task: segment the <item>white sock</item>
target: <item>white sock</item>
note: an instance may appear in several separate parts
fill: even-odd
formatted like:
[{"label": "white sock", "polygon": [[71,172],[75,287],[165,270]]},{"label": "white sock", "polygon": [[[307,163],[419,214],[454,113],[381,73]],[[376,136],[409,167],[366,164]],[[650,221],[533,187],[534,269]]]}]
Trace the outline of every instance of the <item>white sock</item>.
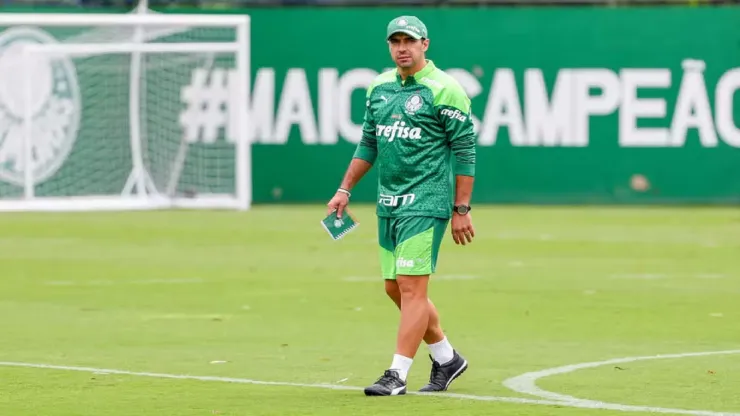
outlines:
[{"label": "white sock", "polygon": [[446,336],[443,340],[433,344],[428,345],[433,358],[441,365],[445,364],[453,359],[454,355],[454,351]]},{"label": "white sock", "polygon": [[389,369],[395,370],[399,373],[399,377],[405,382],[413,361],[413,359],[398,354],[394,354],[392,363]]}]

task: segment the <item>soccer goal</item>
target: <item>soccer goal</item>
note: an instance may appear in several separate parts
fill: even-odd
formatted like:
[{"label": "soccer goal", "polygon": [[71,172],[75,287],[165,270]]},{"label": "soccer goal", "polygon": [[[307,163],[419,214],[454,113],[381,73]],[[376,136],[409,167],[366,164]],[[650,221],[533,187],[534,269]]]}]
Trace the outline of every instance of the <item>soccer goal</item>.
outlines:
[{"label": "soccer goal", "polygon": [[249,17],[244,15],[100,14],[0,14],[0,211],[81,211],[180,208],[205,209],[249,209],[251,201],[251,154],[248,133],[249,71],[250,65]]}]

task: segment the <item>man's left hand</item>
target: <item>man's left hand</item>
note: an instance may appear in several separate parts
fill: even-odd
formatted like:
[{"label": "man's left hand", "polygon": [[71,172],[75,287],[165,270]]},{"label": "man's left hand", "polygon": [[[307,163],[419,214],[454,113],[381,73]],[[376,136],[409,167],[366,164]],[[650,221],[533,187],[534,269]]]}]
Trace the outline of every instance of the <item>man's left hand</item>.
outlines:
[{"label": "man's left hand", "polygon": [[470,212],[469,212],[464,215],[453,213],[451,224],[452,236],[456,244],[460,244],[465,245],[472,242],[474,235],[474,229]]}]

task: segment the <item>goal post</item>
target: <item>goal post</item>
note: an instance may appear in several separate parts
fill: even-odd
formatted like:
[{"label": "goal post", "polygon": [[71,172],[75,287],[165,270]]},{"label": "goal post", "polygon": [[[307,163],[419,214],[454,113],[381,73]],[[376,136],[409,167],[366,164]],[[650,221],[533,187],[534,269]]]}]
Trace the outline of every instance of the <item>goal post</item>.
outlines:
[{"label": "goal post", "polygon": [[250,60],[249,15],[148,14],[0,14],[0,211],[81,211],[180,208],[249,210],[251,203],[251,147],[248,130],[248,116]]}]

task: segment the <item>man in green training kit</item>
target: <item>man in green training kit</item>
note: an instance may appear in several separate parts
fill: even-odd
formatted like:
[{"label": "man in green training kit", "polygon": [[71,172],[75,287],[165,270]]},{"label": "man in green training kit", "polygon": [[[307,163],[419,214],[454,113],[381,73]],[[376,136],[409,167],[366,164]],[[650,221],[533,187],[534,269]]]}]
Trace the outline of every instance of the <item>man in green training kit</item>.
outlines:
[{"label": "man in green training kit", "polygon": [[328,213],[336,209],[339,217],[349,202],[350,191],[372,166],[377,166],[379,176],[377,212],[381,270],[387,293],[401,311],[396,350],[390,366],[376,382],[365,389],[365,395],[382,396],[405,394],[407,376],[422,339],[426,342],[431,353],[432,367],[429,383],[420,391],[445,391],[453,380],[467,369],[468,363],[452,346],[442,331],[437,310],[427,295],[428,280],[435,271],[440,244],[450,219],[453,238],[456,244],[471,243],[474,236],[470,209],[475,163],[475,136],[470,111],[470,101],[460,84],[424,57],[429,45],[427,27],[415,16],[402,16],[392,20],[387,26],[387,42],[397,68],[379,75],[368,88],[362,138],[356,150],[338,191],[328,204]]}]

